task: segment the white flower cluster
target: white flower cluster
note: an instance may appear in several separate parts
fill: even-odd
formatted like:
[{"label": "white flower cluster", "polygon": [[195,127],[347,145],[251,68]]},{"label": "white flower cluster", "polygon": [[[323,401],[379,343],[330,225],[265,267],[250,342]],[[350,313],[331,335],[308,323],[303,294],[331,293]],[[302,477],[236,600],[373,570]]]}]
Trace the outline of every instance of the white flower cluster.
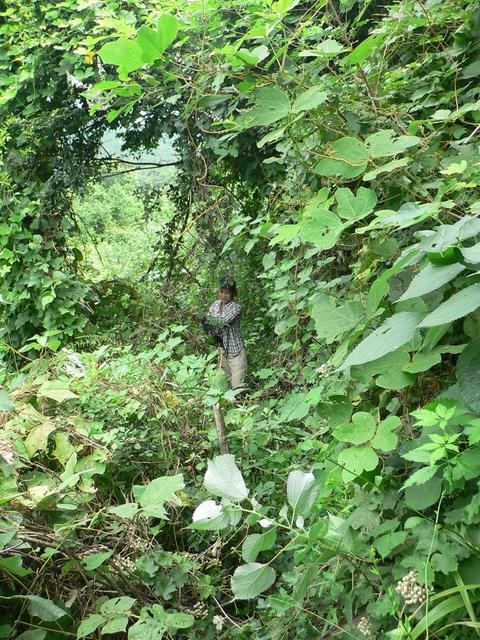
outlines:
[{"label": "white flower cluster", "polygon": [[413,571],[411,571],[403,577],[397,584],[395,589],[404,599],[406,604],[421,604],[425,599],[425,588],[417,582],[417,574]]},{"label": "white flower cluster", "polygon": [[67,71],[66,73],[67,79],[70,85],[77,89],[87,89],[88,85],[85,84],[79,80],[73,75]]},{"label": "white flower cluster", "polygon": [[366,637],[370,637],[372,634],[372,628],[369,620],[368,617],[362,617],[358,623],[357,628],[360,634]]},{"label": "white flower cluster", "polygon": [[202,619],[206,618],[208,614],[208,610],[207,606],[203,603],[198,601],[190,611],[191,615],[192,615],[197,619]]},{"label": "white flower cluster", "polygon": [[224,620],[223,616],[217,615],[215,615],[212,621],[215,626],[216,630],[219,632],[222,630],[224,622]]}]

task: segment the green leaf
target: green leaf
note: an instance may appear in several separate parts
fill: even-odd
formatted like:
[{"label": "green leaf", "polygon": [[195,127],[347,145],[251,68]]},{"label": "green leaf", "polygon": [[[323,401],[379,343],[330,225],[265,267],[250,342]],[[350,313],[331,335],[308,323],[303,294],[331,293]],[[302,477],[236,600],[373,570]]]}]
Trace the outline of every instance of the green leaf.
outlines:
[{"label": "green leaf", "polygon": [[125,631],[128,624],[129,620],[128,616],[119,616],[109,620],[104,626],[101,631],[101,635],[105,635],[109,634],[120,633]]},{"label": "green leaf", "polygon": [[313,170],[321,176],[338,176],[346,178],[353,178],[362,174],[366,169],[369,156],[367,148],[363,142],[351,137],[345,137],[338,140],[333,143],[331,157],[322,159],[317,164]]},{"label": "green leaf", "polygon": [[165,502],[174,502],[179,503],[175,493],[183,489],[185,485],[181,474],[173,476],[164,476],[155,479],[143,487],[136,486],[135,497],[143,508],[146,515],[153,517],[165,519],[168,516],[164,506]]},{"label": "green leaf", "polygon": [[436,326],[452,322],[457,319],[463,317],[476,310],[480,305],[480,284],[474,284],[454,294],[445,302],[439,305],[436,309],[426,316],[418,326],[421,327],[427,327]]},{"label": "green leaf", "polygon": [[325,339],[328,345],[333,342],[340,336],[354,328],[363,317],[364,311],[362,304],[356,301],[348,302],[340,306],[334,306],[332,297],[325,300],[314,305],[311,312],[312,317],[315,322],[315,328],[319,337]]},{"label": "green leaf", "polygon": [[416,485],[420,486],[424,484],[434,476],[438,469],[439,466],[433,465],[431,466],[425,467],[418,470],[409,477],[403,486],[404,489],[411,486]]},{"label": "green leaf", "polygon": [[118,506],[108,507],[108,512],[113,514],[121,518],[130,519],[134,517],[138,511],[138,504],[134,502],[130,503],[126,503]]},{"label": "green leaf", "polygon": [[144,64],[142,56],[143,53],[141,48],[136,40],[119,39],[119,40],[105,44],[98,53],[105,64],[111,64],[119,67],[119,78],[126,81],[129,73],[137,69],[141,68]]},{"label": "green leaf", "polygon": [[82,559],[82,566],[87,570],[93,571],[101,566],[107,560],[113,555],[113,550],[107,551],[94,553],[87,556]]},{"label": "green leaf", "polygon": [[378,450],[385,452],[391,451],[396,448],[398,441],[398,436],[393,431],[399,427],[402,421],[396,416],[389,416],[380,423],[374,436],[371,441],[371,446]]},{"label": "green leaf", "polygon": [[461,247],[460,250],[465,260],[470,263],[476,264],[480,263],[480,242],[471,247]]},{"label": "green leaf", "polygon": [[395,548],[404,543],[409,533],[401,531],[397,532],[392,532],[381,536],[377,538],[374,543],[378,551],[382,558],[386,558]]},{"label": "green leaf", "polygon": [[251,534],[246,537],[242,545],[242,559],[247,563],[251,563],[256,561],[257,557],[260,552],[272,549],[275,543],[277,534],[275,527],[262,534]]},{"label": "green leaf", "polygon": [[193,529],[217,531],[226,528],[230,522],[228,515],[224,511],[222,505],[218,504],[213,500],[206,500],[197,506],[192,516],[192,524],[188,527]]},{"label": "green leaf", "polygon": [[57,620],[66,615],[66,612],[50,600],[44,598],[36,595],[22,596],[30,601],[29,607],[31,615],[39,618],[43,621],[49,622]]},{"label": "green leaf", "polygon": [[157,27],[157,31],[154,31],[150,28],[146,26],[141,27],[138,32],[137,39],[138,44],[141,50],[142,61],[147,64],[151,64],[160,57],[176,37],[178,29],[178,21],[176,17],[171,15],[161,15],[158,20]]},{"label": "green leaf", "polygon": [[449,282],[462,272],[466,268],[461,264],[455,264],[439,266],[429,263],[412,279],[408,288],[398,301],[405,300],[425,295],[443,286]]},{"label": "green leaf", "polygon": [[11,399],[9,394],[4,390],[0,388],[0,412],[7,412],[14,411],[15,407]]},{"label": "green leaf", "polygon": [[350,354],[339,369],[343,370],[352,365],[358,365],[375,360],[397,349],[413,338],[418,321],[418,314],[413,312],[400,312],[387,319],[382,325],[363,340]]},{"label": "green leaf", "polygon": [[296,470],[289,473],[287,484],[287,498],[288,502],[296,513],[305,517],[308,516],[318,495],[320,488],[319,484],[315,480],[313,473],[305,473],[300,470]]},{"label": "green leaf", "polygon": [[46,637],[47,631],[44,629],[31,629],[20,634],[20,635],[16,636],[16,640],[42,640]]},{"label": "green leaf", "polygon": [[351,423],[341,425],[333,431],[333,435],[337,440],[354,444],[362,444],[368,441],[374,436],[376,429],[375,419],[368,413],[364,412],[356,412],[351,419]]},{"label": "green leaf", "polygon": [[344,228],[344,226],[336,214],[326,209],[319,208],[313,210],[309,208],[308,213],[302,220],[298,232],[299,237],[305,242],[312,242],[319,250],[328,250],[335,246],[338,239]]},{"label": "green leaf", "polygon": [[480,340],[477,339],[468,344],[467,346],[459,356],[456,369],[456,376],[462,398],[469,409],[476,412],[480,411]]},{"label": "green leaf", "polygon": [[38,389],[37,394],[42,397],[46,397],[61,402],[68,399],[78,398],[78,396],[69,389],[69,383],[61,380],[51,380],[43,383]]},{"label": "green leaf", "polygon": [[282,89],[273,86],[271,87],[264,87],[258,90],[255,95],[255,107],[247,111],[237,118],[237,122],[244,130],[254,126],[263,126],[271,124],[286,117],[290,111],[290,102],[288,96]]},{"label": "green leaf", "polygon": [[405,491],[404,497],[406,505],[411,509],[418,511],[421,511],[437,503],[440,497],[442,488],[442,478],[435,476],[420,486],[414,486],[408,487]]},{"label": "green leaf", "polygon": [[407,165],[411,162],[411,158],[400,158],[402,159],[393,160],[365,174],[362,179],[364,181],[370,181],[374,180],[383,173],[389,173],[399,168]]},{"label": "green leaf", "polygon": [[353,221],[361,219],[373,211],[377,203],[377,198],[376,194],[373,190],[362,187],[360,187],[354,195],[349,188],[338,188],[335,194],[337,202],[337,213],[342,218]]},{"label": "green leaf", "polygon": [[342,65],[347,64],[360,64],[369,58],[373,52],[383,40],[384,36],[374,35],[370,35],[352,50],[342,61]]},{"label": "green leaf", "polygon": [[213,494],[236,502],[241,501],[248,497],[249,492],[242,477],[241,473],[235,463],[233,455],[229,454],[218,456],[208,462],[208,468],[204,478],[204,486]]},{"label": "green leaf", "polygon": [[23,567],[22,557],[18,555],[14,555],[8,557],[0,558],[0,569],[12,574],[20,577],[24,577],[32,573],[32,569]]},{"label": "green leaf", "polygon": [[101,613],[122,612],[129,611],[133,606],[136,602],[137,599],[125,596],[118,597],[112,598],[102,603],[100,610]]},{"label": "green leaf", "polygon": [[416,136],[400,136],[394,139],[394,132],[391,128],[387,130],[381,130],[367,137],[365,142],[369,150],[369,155],[373,158],[381,158],[394,156],[404,151],[408,148],[416,145],[420,142],[420,138]]},{"label": "green leaf", "polygon": [[236,569],[231,579],[231,586],[235,599],[239,600],[256,598],[259,594],[264,592],[272,586],[276,578],[276,573],[269,565],[253,562],[241,566]]},{"label": "green leaf", "polygon": [[403,365],[403,371],[414,374],[428,370],[441,362],[441,356],[442,352],[441,349],[430,352],[419,352],[414,355],[412,360]]},{"label": "green leaf", "polygon": [[32,428],[29,432],[24,442],[26,451],[31,459],[37,451],[44,451],[47,449],[49,436],[55,429],[55,425],[50,422],[45,422],[45,423]]},{"label": "green leaf", "polygon": [[376,468],[378,464],[378,456],[372,448],[367,446],[360,447],[353,447],[342,450],[338,457],[338,464],[343,467],[342,475],[345,481],[354,480],[364,472],[362,471],[370,471]]},{"label": "green leaf", "polygon": [[300,94],[295,100],[292,106],[292,112],[297,113],[313,109],[317,107],[327,100],[328,94],[322,90],[320,86],[315,86]]}]

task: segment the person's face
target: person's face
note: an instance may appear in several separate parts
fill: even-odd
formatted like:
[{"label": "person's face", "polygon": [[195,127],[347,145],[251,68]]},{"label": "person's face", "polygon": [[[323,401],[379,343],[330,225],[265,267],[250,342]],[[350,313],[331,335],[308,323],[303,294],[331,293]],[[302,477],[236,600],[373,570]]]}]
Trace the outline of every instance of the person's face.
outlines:
[{"label": "person's face", "polygon": [[232,295],[231,291],[229,289],[221,288],[219,290],[219,300],[225,304],[226,304],[231,301],[233,296]]}]

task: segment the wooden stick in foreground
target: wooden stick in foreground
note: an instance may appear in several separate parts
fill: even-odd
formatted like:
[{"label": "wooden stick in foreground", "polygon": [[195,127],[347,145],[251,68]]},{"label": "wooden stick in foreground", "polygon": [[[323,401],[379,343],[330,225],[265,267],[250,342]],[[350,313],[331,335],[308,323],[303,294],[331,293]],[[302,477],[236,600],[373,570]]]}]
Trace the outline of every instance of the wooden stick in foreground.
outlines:
[{"label": "wooden stick in foreground", "polygon": [[228,444],[226,435],[225,424],[223,414],[219,403],[215,403],[213,406],[213,410],[214,414],[216,427],[220,448],[221,455],[228,453]]}]

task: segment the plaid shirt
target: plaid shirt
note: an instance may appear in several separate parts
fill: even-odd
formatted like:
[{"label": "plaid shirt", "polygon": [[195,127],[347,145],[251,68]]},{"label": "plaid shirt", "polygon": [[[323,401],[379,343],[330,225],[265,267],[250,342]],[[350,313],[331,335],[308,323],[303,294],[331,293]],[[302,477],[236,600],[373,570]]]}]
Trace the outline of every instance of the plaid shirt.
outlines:
[{"label": "plaid shirt", "polygon": [[223,312],[220,311],[221,302],[218,300],[211,305],[207,314],[207,331],[213,336],[221,339],[224,348],[228,357],[236,357],[244,347],[244,343],[240,328],[240,321],[242,309],[241,305],[237,302],[233,300],[224,305]]}]

